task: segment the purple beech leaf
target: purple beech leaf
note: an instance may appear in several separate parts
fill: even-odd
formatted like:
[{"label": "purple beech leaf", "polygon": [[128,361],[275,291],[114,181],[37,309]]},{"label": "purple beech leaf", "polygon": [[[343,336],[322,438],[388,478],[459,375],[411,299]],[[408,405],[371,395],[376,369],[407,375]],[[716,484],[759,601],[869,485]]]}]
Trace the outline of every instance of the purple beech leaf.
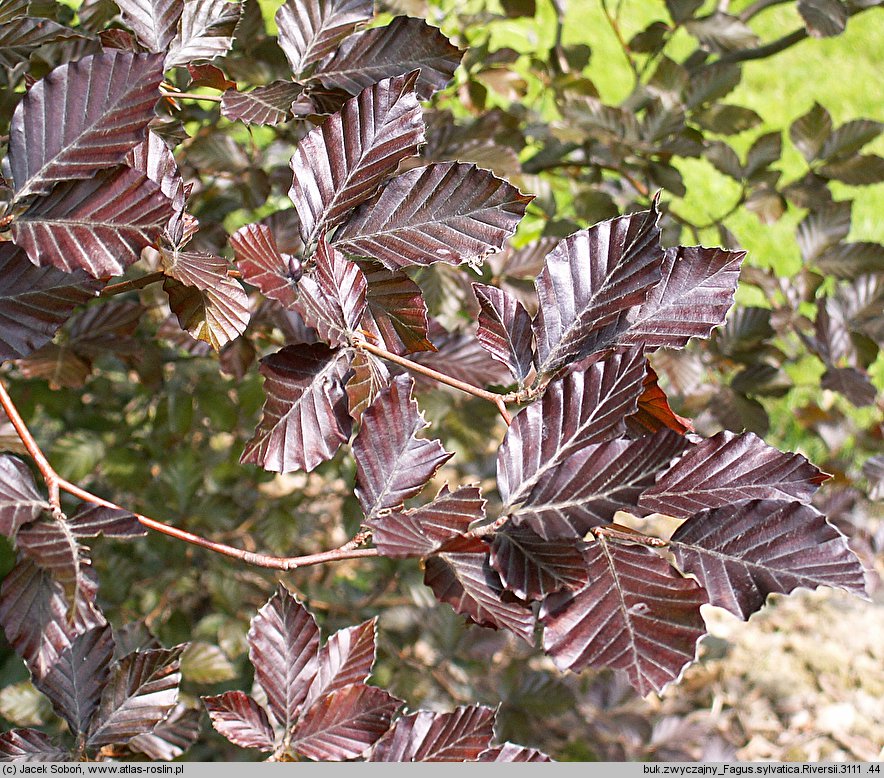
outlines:
[{"label": "purple beech leaf", "polygon": [[74,179],[90,179],[98,172],[121,163],[131,148],[144,138],[147,125],[154,115],[162,74],[159,56],[151,54],[133,54],[116,51],[106,51],[58,67],[31,88],[16,108],[10,127],[9,156],[16,199],[35,194],[46,194],[56,182],[68,182]]},{"label": "purple beech leaf", "polygon": [[69,518],[68,525],[71,532],[77,539],[102,535],[107,538],[124,539],[146,536],[149,532],[137,519],[133,514],[126,510],[109,508],[102,506],[83,503],[74,515]]},{"label": "purple beech leaf", "polygon": [[85,733],[91,718],[98,705],[108,676],[114,649],[114,641],[110,625],[106,624],[87,631],[75,637],[70,646],[63,650],[56,661],[44,676],[34,680],[35,686],[49,698],[56,713],[67,721],[73,734]]},{"label": "purple beech leaf", "polygon": [[361,755],[386,732],[395,713],[403,701],[378,688],[356,683],[341,688],[321,697],[304,713],[292,732],[290,747],[292,751],[317,761],[341,761],[355,758]]},{"label": "purple beech leaf", "polygon": [[[292,308],[297,295],[296,283],[298,279],[291,276],[291,256],[281,252],[271,229],[264,224],[250,224],[241,228],[228,239],[234,250],[238,266],[242,273],[244,280],[258,288],[264,296],[277,301],[287,308]],[[300,262],[296,268],[300,273]]]},{"label": "purple beech leaf", "polygon": [[468,762],[480,760],[480,755],[487,751],[494,736],[495,710],[484,705],[460,706],[448,714],[421,710],[398,719],[393,726],[375,745],[368,759],[372,762]]},{"label": "purple beech leaf", "polygon": [[177,164],[171,151],[159,135],[149,131],[147,139],[132,148],[125,159],[127,165],[143,173],[152,181],[159,185],[161,190],[172,202],[173,214],[166,228],[166,234],[175,245],[183,241],[185,227],[184,220],[186,197],[186,189]]},{"label": "purple beech leaf", "polygon": [[104,688],[99,705],[92,720],[87,740],[88,745],[95,747],[111,744],[123,744],[135,737],[151,730],[167,716],[177,705],[181,679],[180,658],[184,645],[179,645],[169,649],[148,650],[129,654],[121,659],[112,667],[108,681]]},{"label": "purple beech leaf", "polygon": [[0,589],[0,624],[9,643],[26,663],[34,678],[42,678],[55,663],[63,651],[70,646],[76,636],[94,627],[102,626],[107,622],[93,604],[97,588],[96,582],[88,577],[81,589],[81,597],[72,603],[65,594],[63,586],[32,561],[26,559],[19,562],[5,578]]},{"label": "purple beech leaf", "polygon": [[319,629],[312,615],[281,583],[276,592],[252,619],[248,637],[250,659],[255,669],[255,677],[267,696],[269,708],[278,722],[286,731],[290,730],[297,720],[318,668]]},{"label": "purple beech leaf", "polygon": [[[409,355],[410,360],[426,365],[455,379],[481,387],[491,384],[507,384],[510,380],[509,372],[498,362],[490,357],[475,335],[467,331],[448,332],[437,322],[430,320],[429,337],[436,349],[432,353],[422,352]],[[423,385],[438,388],[439,384],[431,379],[416,376]]]},{"label": "purple beech leaf", "polygon": [[0,22],[0,66],[11,69],[28,61],[34,51],[45,44],[72,39],[83,39],[75,31],[46,18],[26,16]]},{"label": "purple beech leaf", "polygon": [[808,501],[821,483],[828,478],[799,454],[781,452],[765,443],[752,432],[738,434],[723,431],[695,446],[650,489],[639,499],[639,506],[645,510],[685,518],[705,508],[715,508],[748,499],[768,499]]},{"label": "purple beech leaf", "polygon": [[47,518],[37,520],[26,525],[19,530],[15,542],[19,551],[49,573],[58,582],[64,586],[67,595],[73,602],[81,598],[80,588],[84,583],[84,569],[91,565],[86,548],[80,545],[66,521],[50,518],[47,513]]},{"label": "purple beech leaf", "polygon": [[377,345],[382,345],[397,355],[403,355],[421,351],[435,351],[435,347],[428,339],[428,317],[426,303],[418,285],[401,271],[391,271],[376,263],[363,263],[362,268],[368,284],[366,296],[367,307],[361,328],[375,339]]},{"label": "purple beech leaf", "polygon": [[739,275],[740,265],[747,252],[741,251],[727,251],[719,248],[687,247],[666,248],[662,271],[663,279],[650,293],[646,301],[629,313],[629,327],[617,340],[623,344],[641,344],[648,348],[665,347],[682,348],[693,337],[708,338],[713,328],[724,323],[726,314],[733,303]]},{"label": "purple beech leaf", "polygon": [[81,271],[69,273],[50,267],[39,268],[32,264],[24,250],[10,242],[0,242],[0,361],[28,356],[47,343],[76,307],[85,303],[96,295],[102,284]]},{"label": "purple beech leaf", "polygon": [[247,297],[243,289],[235,279],[219,279],[217,286],[204,289],[188,286],[170,278],[164,281],[163,288],[169,299],[170,308],[175,314],[181,327],[197,340],[208,343],[215,351],[219,350],[245,332],[250,316]]},{"label": "purple beech leaf", "polygon": [[351,684],[363,683],[367,681],[375,660],[376,648],[377,616],[357,626],[341,629],[331,636],[319,652],[317,671],[309,690],[305,703],[308,708],[318,699]]},{"label": "purple beech leaf", "polygon": [[803,20],[808,32],[814,37],[827,37],[839,35],[844,31],[849,17],[845,5],[837,0],[798,0],[797,9]]},{"label": "purple beech leaf", "polygon": [[601,537],[586,549],[584,555],[590,583],[579,592],[562,592],[552,595],[545,600],[539,617],[544,626],[543,647],[560,670],[570,669],[577,672],[589,667],[625,670],[632,686],[643,696],[653,691],[659,692],[668,684],[678,678],[686,666],[694,660],[697,642],[706,631],[699,607],[707,601],[705,593],[694,581],[682,577],[667,561],[644,546],[613,544]]},{"label": "purple beech leaf", "polygon": [[236,82],[231,80],[226,77],[221,69],[209,63],[204,63],[200,64],[188,64],[187,69],[191,79],[190,88],[201,87],[207,87],[222,91],[236,88]]},{"label": "purple beech leaf", "polygon": [[134,32],[139,42],[151,52],[164,54],[175,37],[184,4],[179,0],[120,0],[116,3],[120,10],[123,23]]},{"label": "purple beech leaf", "polygon": [[253,698],[241,691],[228,691],[216,696],[202,697],[204,704],[216,731],[232,743],[243,748],[256,748],[265,752],[273,751],[275,747],[275,735],[266,712]]},{"label": "purple beech leaf", "polygon": [[641,494],[653,486],[658,473],[690,445],[685,438],[667,428],[651,436],[629,441],[620,439],[587,446],[544,474],[523,504],[513,512],[513,523],[526,525],[545,538],[581,537],[593,527],[611,522],[619,509],[637,512]]},{"label": "purple beech leaf", "polygon": [[5,24],[16,19],[26,16],[30,10],[30,0],[3,0],[0,4],[0,24]]},{"label": "purple beech leaf", "polygon": [[46,734],[34,729],[28,728],[24,729],[14,729],[0,734],[0,762],[63,762],[70,758],[69,752],[55,745]]},{"label": "purple beech leaf", "polygon": [[91,364],[65,345],[60,346],[54,343],[48,343],[38,351],[26,358],[17,362],[18,369],[25,378],[34,378],[46,380],[51,389],[56,390],[62,387],[77,388],[84,386],[91,373]]},{"label": "purple beech leaf", "polygon": [[49,504],[37,490],[30,470],[24,462],[16,457],[0,455],[0,533],[12,539],[22,526],[34,521],[45,511],[49,510]]},{"label": "purple beech leaf", "polygon": [[452,493],[446,483],[432,502],[411,510],[386,513],[367,523],[373,530],[373,542],[383,556],[398,558],[424,557],[439,549],[447,542],[465,533],[472,523],[484,519],[486,502],[481,496],[480,488],[473,486],[459,487]]},{"label": "purple beech leaf", "polygon": [[336,232],[332,242],[345,253],[372,258],[392,269],[442,262],[453,264],[479,264],[487,254],[499,251],[515,230],[531,197],[522,194],[512,185],[473,165],[454,162],[444,162],[413,169],[392,179],[371,199],[363,203]]},{"label": "purple beech leaf", "polygon": [[503,290],[492,286],[474,283],[473,290],[481,308],[478,320],[477,338],[493,358],[507,366],[515,379],[522,385],[534,366],[533,334],[531,327],[531,318],[521,302]]},{"label": "purple beech leaf", "polygon": [[313,272],[301,278],[298,284],[298,295],[295,305],[307,324],[313,327],[323,340],[334,346],[343,346],[349,343],[359,328],[366,306],[367,282],[361,270],[332,247],[320,235],[315,256],[315,266]]},{"label": "purple beech leaf", "polygon": [[170,761],[180,756],[194,744],[201,734],[201,715],[199,710],[178,703],[166,717],[149,732],[134,737],[126,744],[129,749],[145,754],[149,759],[156,761]]},{"label": "purple beech leaf", "polygon": [[534,325],[540,373],[551,373],[566,365],[611,345],[629,326],[627,315],[634,306],[643,304],[651,290],[660,282],[664,253],[659,244],[658,213],[655,202],[652,209],[609,220],[575,233],[559,243],[546,259],[544,269],[535,281],[540,307]]},{"label": "purple beech leaf", "polygon": [[299,144],[291,160],[293,183],[289,193],[300,219],[302,240],[309,246],[325,231],[337,225],[353,208],[371,195],[388,175],[394,172],[402,160],[415,155],[424,138],[424,125],[421,108],[414,91],[416,72],[383,80],[367,88],[345,103],[341,110],[308,133]]},{"label": "purple beech leaf", "polygon": [[393,19],[389,25],[364,31],[352,36],[339,46],[333,55],[318,65],[313,75],[325,88],[342,89],[352,95],[382,79],[417,70],[421,71],[414,87],[420,99],[425,100],[450,83],[464,53],[451,44],[441,32],[421,19],[398,16]]},{"label": "purple beech leaf", "polygon": [[867,374],[855,368],[847,367],[840,368],[830,367],[821,378],[820,384],[821,388],[839,392],[851,402],[854,406],[859,407],[874,405],[878,396],[878,392]]},{"label": "purple beech leaf", "polygon": [[279,80],[265,86],[260,86],[245,93],[227,89],[222,96],[221,112],[224,117],[232,121],[241,121],[246,124],[255,125],[277,125],[287,120],[291,116],[292,103],[299,95],[303,88],[298,84],[291,81]]},{"label": "purple beech leaf", "polygon": [[177,34],[171,43],[164,64],[164,71],[174,67],[189,64],[196,59],[211,59],[226,54],[233,42],[233,35],[242,11],[243,3],[224,0],[184,0]]},{"label": "purple beech leaf", "polygon": [[85,308],[72,317],[65,326],[65,345],[73,349],[80,355],[92,359],[107,353],[122,354],[133,354],[138,347],[132,338],[145,310],[140,304],[126,300],[112,300]]},{"label": "purple beech leaf", "polygon": [[788,594],[800,587],[815,589],[820,586],[838,587],[858,596],[865,597],[865,585],[862,565],[848,546],[846,538],[810,505],[774,500],[752,500],[699,512],[682,524],[673,535],[669,547],[677,564],[684,570],[694,575],[708,593],[711,604],[725,608],[745,620],[764,605],[767,595],[773,592]]},{"label": "purple beech leaf", "polygon": [[644,379],[642,392],[638,399],[638,406],[637,411],[626,419],[626,424],[630,431],[639,434],[654,433],[665,427],[670,429],[682,435],[694,430],[693,423],[689,420],[674,413],[669,405],[667,396],[658,385],[658,377],[650,363],[646,363],[646,374]]},{"label": "purple beech leaf", "polygon": [[361,427],[352,445],[357,468],[356,493],[368,521],[377,518],[381,512],[402,507],[404,501],[418,494],[437,471],[453,454],[446,451],[438,440],[418,439],[415,434],[429,426],[412,395],[414,383],[410,377],[399,376],[379,394],[375,401],[363,414]]},{"label": "purple beech leaf", "polygon": [[359,349],[354,355],[351,365],[352,374],[345,387],[348,399],[349,413],[352,419],[357,422],[361,421],[362,415],[367,408],[372,404],[382,390],[389,385],[391,378],[384,362],[365,351]]},{"label": "purple beech leaf", "polygon": [[508,430],[498,455],[498,485],[503,502],[512,505],[525,500],[538,481],[548,472],[588,445],[616,437],[625,430],[624,420],[636,410],[646,363],[639,349],[631,349],[613,355],[582,370],[575,370],[550,383],[542,399],[528,406],[517,414]]},{"label": "purple beech leaf", "polygon": [[481,753],[477,761],[482,762],[552,762],[553,760],[547,755],[539,750],[522,746],[507,742],[500,746],[496,746],[488,750]]},{"label": "purple beech leaf", "polygon": [[262,359],[259,370],[265,379],[264,390],[266,397],[262,419],[254,436],[246,445],[240,462],[255,464],[274,472],[289,472],[300,469],[309,471],[330,458],[349,437],[351,425],[343,382],[349,367],[351,352],[345,349],[333,350],[324,344],[288,346]]},{"label": "purple beech leaf", "polygon": [[11,230],[14,241],[26,250],[32,262],[41,265],[50,264],[64,271],[84,270],[95,278],[120,274],[139,258],[142,249],[157,242],[172,213],[172,203],[162,192],[160,187],[140,172],[127,167],[116,167],[86,180],[81,179],[58,184],[49,195],[37,197],[29,208],[12,223]]},{"label": "purple beech leaf", "polygon": [[503,586],[497,573],[490,565],[488,559],[488,544],[477,538],[458,537],[450,541],[435,554],[426,559],[424,581],[439,601],[449,604],[458,613],[479,625],[499,629],[504,627],[531,644],[533,640],[535,618],[532,612],[523,604],[505,598]]},{"label": "purple beech leaf", "polygon": [[374,13],[373,0],[288,0],[277,10],[275,18],[279,33],[278,42],[290,64],[293,74],[297,76],[335,50],[339,41],[351,34],[358,25],[371,19]]},{"label": "purple beech leaf", "polygon": [[505,588],[524,600],[539,600],[562,589],[577,590],[586,585],[588,576],[579,542],[575,539],[546,540],[526,526],[517,526],[507,523],[494,534],[490,554],[490,564],[498,573]]},{"label": "purple beech leaf", "polygon": [[170,307],[177,317],[180,325],[196,339],[209,343],[215,351],[219,351],[230,342],[244,333],[250,318],[250,313],[247,294],[237,280],[227,277],[227,260],[211,254],[173,250],[160,250],[163,270],[169,278],[164,282],[164,288],[169,298]]}]

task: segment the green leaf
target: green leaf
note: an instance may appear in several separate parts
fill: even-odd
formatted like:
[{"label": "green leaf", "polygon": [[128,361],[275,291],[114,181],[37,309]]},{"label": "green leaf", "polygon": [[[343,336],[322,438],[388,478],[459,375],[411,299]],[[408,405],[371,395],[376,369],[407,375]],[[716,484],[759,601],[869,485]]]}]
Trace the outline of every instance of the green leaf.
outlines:
[{"label": "green leaf", "polygon": [[212,684],[230,680],[236,677],[237,673],[233,665],[220,648],[211,644],[200,642],[194,642],[187,647],[181,656],[181,671],[184,678],[188,681],[199,684]]}]

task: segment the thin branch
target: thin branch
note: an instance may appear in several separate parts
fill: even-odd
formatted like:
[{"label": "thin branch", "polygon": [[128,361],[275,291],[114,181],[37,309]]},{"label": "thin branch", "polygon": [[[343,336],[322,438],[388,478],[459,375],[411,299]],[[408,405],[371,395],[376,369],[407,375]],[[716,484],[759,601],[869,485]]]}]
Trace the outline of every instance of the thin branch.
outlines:
[{"label": "thin branch", "polygon": [[198,100],[218,103],[222,103],[222,97],[214,95],[208,95],[193,93],[172,91],[161,89],[161,94],[165,97],[176,99],[183,99]]},{"label": "thin branch", "polygon": [[[54,510],[61,513],[59,491],[64,491],[86,502],[112,509],[132,513],[139,522],[147,528],[188,543],[255,566],[286,571],[342,560],[380,556],[377,548],[354,548],[352,540],[339,548],[308,555],[292,557],[279,557],[251,552],[211,541],[202,537],[129,510],[79,487],[60,477],[48,461],[20,415],[4,384],[0,380],[0,404],[39,470],[49,490],[49,498]],[[366,539],[366,535],[360,534],[353,541]]]},{"label": "thin branch", "polygon": [[611,524],[599,526],[592,529],[592,533],[597,537],[608,537],[615,540],[621,540],[657,548],[663,548],[668,546],[668,542],[660,538],[649,536],[623,525],[613,523]]},{"label": "thin branch", "polygon": [[507,424],[511,425],[511,418],[507,410],[503,396],[472,385],[439,372],[421,364],[395,354],[383,348],[361,340],[352,344],[357,348],[364,350],[413,372],[492,403],[497,407],[500,414]]},{"label": "thin branch", "polygon": [[162,280],[167,276],[161,271],[157,271],[134,279],[106,286],[100,293],[100,297],[109,297],[140,289]]},{"label": "thin branch", "polygon": [[50,503],[55,511],[60,512],[60,480],[57,474],[50,464],[23,420],[6,389],[4,383],[0,380],[0,403],[8,418],[29,454],[37,466],[47,486]]},{"label": "thin branch", "polygon": [[715,64],[735,63],[766,58],[782,51],[802,41],[808,37],[808,31],[804,28],[796,30],[789,34],[767,44],[754,48],[738,50],[722,55]]},{"label": "thin branch", "polygon": [[640,81],[640,75],[639,70],[633,58],[627,42],[624,38],[618,20],[609,11],[607,0],[601,0],[601,6],[608,23],[619,43],[637,84]]},{"label": "thin branch", "polygon": [[747,22],[768,8],[787,3],[792,0],[756,0],[746,7],[739,15],[739,19],[744,22]]}]

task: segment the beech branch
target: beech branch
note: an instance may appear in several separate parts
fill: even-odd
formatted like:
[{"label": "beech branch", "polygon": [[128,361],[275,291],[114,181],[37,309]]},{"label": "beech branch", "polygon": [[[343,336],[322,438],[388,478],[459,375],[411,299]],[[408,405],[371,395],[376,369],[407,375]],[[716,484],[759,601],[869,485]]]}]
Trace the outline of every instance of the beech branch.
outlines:
[{"label": "beech branch", "polygon": [[504,396],[459,380],[401,356],[363,340],[359,340],[353,344],[357,348],[361,349],[407,369],[411,372],[419,374],[468,394],[485,400],[495,405],[508,427],[512,420],[506,408]]},{"label": "beech branch", "polygon": [[86,502],[112,509],[130,513],[146,528],[219,554],[242,561],[253,566],[286,571],[342,560],[380,556],[377,549],[356,547],[369,538],[367,532],[360,533],[352,540],[338,548],[313,554],[291,557],[280,557],[252,552],[215,542],[127,509],[92,493],[60,477],[43,453],[18,411],[4,384],[0,380],[0,404],[46,483],[53,512],[61,514],[60,491],[68,493]]},{"label": "beech branch", "polygon": [[165,97],[176,99],[185,99],[221,103],[223,99],[219,96],[194,93],[171,91],[172,90],[161,89],[161,94]]}]

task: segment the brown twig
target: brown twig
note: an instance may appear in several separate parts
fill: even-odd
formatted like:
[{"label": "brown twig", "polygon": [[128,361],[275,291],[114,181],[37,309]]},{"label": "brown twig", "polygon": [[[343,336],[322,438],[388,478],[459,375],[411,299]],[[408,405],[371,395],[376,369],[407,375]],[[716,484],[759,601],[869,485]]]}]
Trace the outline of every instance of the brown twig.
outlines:
[{"label": "brown twig", "polygon": [[510,425],[512,420],[506,408],[504,396],[494,393],[444,374],[363,340],[359,340],[353,344],[357,348],[364,350],[413,372],[419,374],[468,394],[485,400],[495,405],[505,422]]},{"label": "brown twig", "polygon": [[[338,548],[318,553],[293,557],[279,557],[251,552],[218,543],[131,511],[81,488],[60,477],[48,461],[19,413],[4,384],[0,380],[0,404],[39,470],[49,490],[49,500],[55,511],[60,512],[60,490],[89,503],[133,514],[138,521],[147,528],[188,543],[259,567],[288,571],[310,566],[349,559],[380,556],[377,548],[355,548],[352,541]],[[368,535],[362,534],[356,537],[364,540]]]},{"label": "brown twig", "polygon": [[[156,271],[140,277],[107,286],[100,293],[100,297],[109,297],[141,289],[149,285],[164,280],[168,277],[163,271]],[[227,274],[228,278],[243,278],[240,270],[228,269]]]},{"label": "brown twig", "polygon": [[162,96],[177,99],[184,99],[199,100],[220,103],[222,102],[222,97],[214,95],[207,95],[194,93],[171,91],[162,89],[161,92]]},{"label": "brown twig", "polygon": [[627,42],[623,36],[618,20],[611,13],[606,0],[601,0],[601,7],[611,29],[618,41],[637,84],[640,79],[640,72],[633,58]]}]

